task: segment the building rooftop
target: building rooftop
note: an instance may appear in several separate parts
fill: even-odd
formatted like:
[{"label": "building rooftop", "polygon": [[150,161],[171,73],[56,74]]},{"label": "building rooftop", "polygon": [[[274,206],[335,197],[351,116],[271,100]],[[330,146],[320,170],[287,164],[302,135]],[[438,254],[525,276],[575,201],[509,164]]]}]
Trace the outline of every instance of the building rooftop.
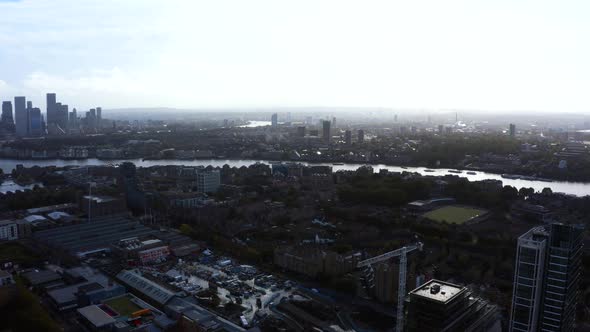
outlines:
[{"label": "building rooftop", "polygon": [[1,220],[0,222],[0,226],[2,226],[14,224],[17,222],[13,220]]},{"label": "building rooftop", "polygon": [[21,274],[30,284],[34,286],[53,281],[61,280],[61,276],[57,273],[53,271],[47,270],[38,270],[40,271],[34,270],[36,271],[32,271]]},{"label": "building rooftop", "polygon": [[39,214],[54,211],[68,209],[74,209],[77,207],[76,204],[70,203],[66,203],[68,204],[63,204],[48,206],[36,208],[33,208],[26,210],[27,214]]},{"label": "building rooftop", "polygon": [[45,221],[48,219],[40,215],[30,215],[26,217],[25,216],[24,220],[30,223],[36,223],[40,222]]},{"label": "building rooftop", "polygon": [[111,324],[115,323],[115,319],[101,309],[96,305],[92,305],[90,306],[84,307],[77,310],[79,314],[88,320],[93,325],[98,328]]},{"label": "building rooftop", "polygon": [[142,244],[145,246],[155,244],[163,242],[162,241],[158,239],[152,239],[148,240],[142,241]]},{"label": "building rooftop", "polygon": [[164,304],[174,297],[175,294],[171,291],[133,271],[127,270],[122,270],[117,276],[118,279],[145,295],[151,299],[161,304]]},{"label": "building rooftop", "polygon": [[72,253],[76,253],[106,248],[110,249],[110,245],[124,238],[148,236],[158,232],[139,223],[122,216],[110,216],[112,217],[97,218],[89,222],[53,228],[36,232],[33,236],[38,240],[40,240],[53,246],[62,248]]},{"label": "building rooftop", "polygon": [[90,199],[94,202],[97,203],[103,203],[117,200],[117,198],[109,196],[96,196],[94,195],[90,196],[86,195],[82,197],[87,200]]},{"label": "building rooftop", "polygon": [[441,303],[445,303],[449,301],[459,294],[465,291],[467,289],[460,286],[445,282],[437,280],[432,280],[410,292],[410,296],[417,296]]}]

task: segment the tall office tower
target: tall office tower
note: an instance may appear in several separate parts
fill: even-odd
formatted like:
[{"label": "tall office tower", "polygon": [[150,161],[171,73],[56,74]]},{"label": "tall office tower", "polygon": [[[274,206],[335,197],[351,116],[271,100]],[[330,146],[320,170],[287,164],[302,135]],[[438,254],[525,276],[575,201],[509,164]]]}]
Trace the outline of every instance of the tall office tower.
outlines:
[{"label": "tall office tower", "polygon": [[554,224],[535,227],[518,238],[511,315],[509,331],[574,331],[576,307],[579,296],[579,284],[583,235],[583,225],[566,225]]},{"label": "tall office tower", "polygon": [[485,300],[474,295],[468,288],[437,280],[432,280],[408,293],[410,299],[407,311],[406,327],[408,332],[468,331],[484,332],[501,330],[501,322],[499,312],[496,306],[492,305]]},{"label": "tall office tower", "polygon": [[29,111],[29,135],[32,136],[42,136],[43,132],[42,120],[41,111],[39,108],[31,108]]},{"label": "tall office tower", "polygon": [[350,130],[346,130],[345,133],[345,144],[348,145],[352,145],[352,131]]},{"label": "tall office tower", "polygon": [[273,113],[271,117],[271,125],[272,127],[276,127],[278,124],[278,117],[277,113]]},{"label": "tall office tower", "polygon": [[13,117],[12,103],[9,101],[3,101],[2,104],[2,112],[0,120],[1,123],[5,126],[14,124]]},{"label": "tall office tower", "polygon": [[16,131],[17,135],[23,137],[28,135],[28,114],[26,106],[26,98],[23,96],[19,96],[14,98],[15,110],[15,116],[14,114],[15,119]]},{"label": "tall office tower", "polygon": [[297,136],[300,137],[305,137],[306,127],[304,126],[300,126],[298,127],[297,128]]},{"label": "tall office tower", "polygon": [[515,124],[512,124],[512,122],[509,126],[509,131],[510,137],[515,137],[516,132],[516,128]]},{"label": "tall office tower", "polygon": [[69,106],[67,105],[60,105],[58,109],[57,110],[57,119],[59,127],[64,131],[67,132],[68,126]]},{"label": "tall office tower", "polygon": [[76,129],[77,127],[77,111],[75,107],[69,114],[68,128],[72,129]]},{"label": "tall office tower", "polygon": [[438,125],[438,132],[439,134],[443,134],[444,130],[444,126],[442,125]]},{"label": "tall office tower", "polygon": [[102,117],[102,109],[101,107],[97,107],[96,110],[96,115],[97,119],[96,120],[97,124],[97,128],[99,131],[101,127]]},{"label": "tall office tower", "polygon": [[90,109],[86,114],[85,124],[88,129],[96,129],[96,109]]},{"label": "tall office tower", "polygon": [[394,115],[394,122],[397,122],[398,120],[398,115],[396,115],[398,114]]},{"label": "tall office tower", "polygon": [[326,120],[325,119],[322,123],[322,128],[323,140],[326,142],[330,142],[331,136],[331,125],[330,121]]},{"label": "tall office tower", "polygon": [[357,142],[359,143],[363,143],[364,141],[364,130],[360,129],[362,130],[358,130],[357,135]]},{"label": "tall office tower", "polygon": [[57,110],[56,103],[57,105],[56,98],[56,94],[54,93],[47,93],[46,96],[47,109],[46,110],[46,116],[47,124],[53,124],[57,122],[56,116]]},{"label": "tall office tower", "polygon": [[332,122],[331,124],[333,128],[337,128],[336,117],[334,117],[332,118]]}]

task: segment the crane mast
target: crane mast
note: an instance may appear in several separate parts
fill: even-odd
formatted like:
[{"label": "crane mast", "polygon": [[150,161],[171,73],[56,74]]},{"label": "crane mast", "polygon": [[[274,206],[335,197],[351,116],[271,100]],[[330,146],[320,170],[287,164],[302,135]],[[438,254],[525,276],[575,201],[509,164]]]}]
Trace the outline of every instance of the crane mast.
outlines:
[{"label": "crane mast", "polygon": [[361,261],[357,263],[357,268],[368,267],[376,263],[388,260],[395,257],[399,257],[399,268],[398,289],[398,293],[396,319],[396,332],[403,332],[403,326],[404,304],[406,289],[407,261],[407,255],[408,253],[417,249],[421,251],[423,246],[421,242],[418,243],[400,248],[396,250],[374,257]]}]

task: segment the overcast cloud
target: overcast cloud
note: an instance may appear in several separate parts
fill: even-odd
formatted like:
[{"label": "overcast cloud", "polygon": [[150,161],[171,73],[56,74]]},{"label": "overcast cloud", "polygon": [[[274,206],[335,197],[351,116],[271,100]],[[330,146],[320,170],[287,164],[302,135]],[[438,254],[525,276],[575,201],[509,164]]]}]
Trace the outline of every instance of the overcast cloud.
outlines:
[{"label": "overcast cloud", "polygon": [[45,92],[56,92],[60,101],[82,109],[101,104],[104,108],[161,106],[184,108],[211,107],[325,106],[374,106],[400,108],[590,111],[590,1],[445,1],[247,0],[181,1],[123,0],[88,0],[80,1],[50,0],[0,1],[0,99],[7,100],[16,95],[26,95],[43,108]]}]

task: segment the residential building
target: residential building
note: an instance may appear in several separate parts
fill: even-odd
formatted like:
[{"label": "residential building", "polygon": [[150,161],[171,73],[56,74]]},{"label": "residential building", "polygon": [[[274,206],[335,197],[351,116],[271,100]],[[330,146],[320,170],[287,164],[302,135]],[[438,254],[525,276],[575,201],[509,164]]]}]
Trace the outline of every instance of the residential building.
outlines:
[{"label": "residential building", "polygon": [[345,144],[348,145],[352,145],[352,131],[350,130],[346,130],[345,133]]},{"label": "residential building", "polygon": [[364,130],[360,129],[362,130],[358,130],[357,135],[357,142],[359,143],[363,143],[364,141]]},{"label": "residential building", "polygon": [[331,276],[342,275],[352,271],[356,268],[356,264],[361,260],[361,255],[358,251],[344,255],[339,254],[330,250],[324,250],[314,246],[305,246],[291,247],[287,246],[274,249],[274,264],[284,269],[306,275],[312,277],[316,277],[321,274]]},{"label": "residential building", "polygon": [[0,240],[4,240],[5,241],[10,240],[14,240],[18,239],[18,227],[16,221],[12,220],[3,220],[5,221],[0,221]]},{"label": "residential building", "polygon": [[304,126],[300,126],[298,127],[297,128],[297,137],[305,137],[306,129],[306,127]]},{"label": "residential building", "polygon": [[99,217],[120,214],[125,214],[127,211],[125,200],[121,197],[103,196],[99,196],[91,195],[93,196],[84,195],[80,203],[80,209],[86,213],[91,215],[91,217]]},{"label": "residential building", "polygon": [[509,133],[510,137],[515,137],[516,133],[516,128],[515,124],[512,124],[512,122],[509,126]]},{"label": "residential building", "polygon": [[278,117],[277,113],[273,113],[271,117],[271,125],[272,127],[276,127],[278,124]]},{"label": "residential building", "polygon": [[220,174],[219,170],[212,170],[208,171],[199,171],[197,174],[197,191],[204,193],[215,193],[219,189],[220,183]]},{"label": "residential building", "polygon": [[0,270],[0,287],[11,285],[15,284],[12,274],[9,273],[3,270]]},{"label": "residential building", "polygon": [[576,305],[579,298],[579,283],[581,264],[581,257],[583,242],[583,225],[568,225],[556,223],[549,225],[536,227],[519,237],[518,241],[514,281],[511,315],[509,331],[571,331],[575,330]]}]

